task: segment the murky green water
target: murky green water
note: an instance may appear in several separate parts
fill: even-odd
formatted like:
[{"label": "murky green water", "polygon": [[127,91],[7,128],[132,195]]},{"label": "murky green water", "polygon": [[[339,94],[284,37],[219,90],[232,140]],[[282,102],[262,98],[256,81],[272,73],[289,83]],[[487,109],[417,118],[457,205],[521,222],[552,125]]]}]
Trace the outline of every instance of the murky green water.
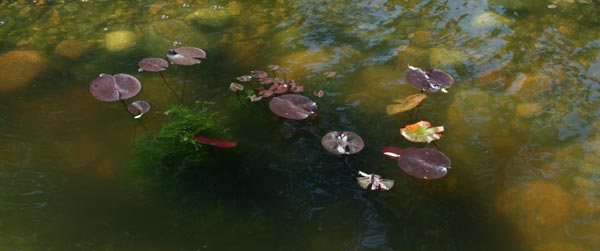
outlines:
[{"label": "murky green water", "polygon": [[[61,1],[0,1],[0,250],[600,250],[600,123],[596,121],[600,114],[600,5],[591,1],[411,1]],[[101,73],[129,73],[139,78],[145,88],[137,98],[149,101],[154,107],[143,122],[155,133],[165,121],[164,111],[176,101],[163,85],[159,74],[138,71],[137,61],[146,57],[165,57],[168,48],[191,46],[206,49],[208,58],[188,71],[187,100],[213,100],[231,139],[237,140],[240,146],[227,152],[211,150],[220,168],[198,168],[182,187],[165,186],[159,189],[144,189],[130,169],[134,156],[133,145],[144,133],[118,104],[96,101],[88,92],[89,83]],[[446,132],[437,145],[454,161],[447,177],[426,182],[406,175],[378,151],[381,146],[415,146],[400,136],[398,129],[415,121],[404,114],[388,116],[384,107],[395,99],[418,92],[403,79],[408,65],[447,70],[457,79],[447,94],[432,93],[419,109],[418,117],[446,127]],[[238,76],[274,63],[293,69],[288,77],[306,85],[307,95],[319,102],[318,122],[278,120],[263,104],[239,105],[227,86]],[[319,144],[320,138],[328,130],[350,130],[363,136],[367,147],[357,155],[339,158],[326,153]],[[356,169],[395,179],[396,186],[388,192],[365,191],[355,184]],[[312,96],[310,87],[325,83],[323,74],[331,70],[339,74],[327,87],[328,95],[319,99]],[[173,64],[164,76],[180,89],[186,70]]]}]

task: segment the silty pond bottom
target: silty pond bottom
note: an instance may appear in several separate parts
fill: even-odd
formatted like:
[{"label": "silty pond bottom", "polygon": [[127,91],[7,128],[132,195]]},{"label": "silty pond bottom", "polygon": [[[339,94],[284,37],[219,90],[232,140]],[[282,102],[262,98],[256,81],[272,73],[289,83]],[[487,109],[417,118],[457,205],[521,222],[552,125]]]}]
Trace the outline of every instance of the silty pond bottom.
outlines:
[{"label": "silty pond bottom", "polygon": [[[38,0],[34,1],[0,1],[0,250],[600,250],[600,123],[597,118],[600,114],[600,7],[597,1],[538,0],[426,1],[313,1],[60,1]],[[250,102],[243,91],[237,95],[228,89],[231,82],[253,70],[267,71],[267,65],[279,65],[292,70],[285,75],[305,87],[303,94],[318,103],[317,117],[299,121],[282,119],[271,113],[266,102]],[[452,159],[452,167],[442,179],[424,180],[406,174],[379,150],[383,147],[435,146],[406,141],[399,129],[423,119],[446,129],[436,146]],[[88,92],[89,84],[101,74],[132,74],[144,87],[133,100],[146,100],[152,107],[142,118],[146,132],[120,103],[98,101]],[[410,66],[438,69],[451,73],[456,83],[445,92],[430,93],[413,113],[386,114],[386,106],[418,92],[404,77]],[[156,135],[168,125],[176,128],[191,125],[217,132],[212,137],[238,142],[236,147],[224,149],[211,146],[190,147],[195,131],[179,142],[161,141],[148,150],[148,135]],[[169,49],[186,46],[202,48],[208,56],[191,67],[172,64],[164,72],[138,72],[138,61],[150,56],[166,59]],[[320,138],[329,131],[356,132],[364,141],[364,150],[352,155],[334,156],[322,148]],[[395,181],[390,191],[366,191],[357,184],[358,170]],[[195,115],[177,105],[185,82],[184,106],[195,109]],[[146,165],[159,156],[168,156],[159,167]],[[188,124],[168,124],[168,117],[178,116]],[[326,91],[320,99],[311,94],[317,88]],[[324,75],[329,72],[338,73],[331,79]]]}]

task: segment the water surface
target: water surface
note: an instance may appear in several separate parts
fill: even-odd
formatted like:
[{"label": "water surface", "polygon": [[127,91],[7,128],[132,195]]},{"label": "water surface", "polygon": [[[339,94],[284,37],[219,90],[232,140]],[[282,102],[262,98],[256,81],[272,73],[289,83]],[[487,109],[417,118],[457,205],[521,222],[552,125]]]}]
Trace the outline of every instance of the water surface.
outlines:
[{"label": "water surface", "polygon": [[[0,250],[500,250],[600,250],[599,124],[600,72],[600,5],[593,1],[377,1],[43,1],[0,1],[0,189]],[[137,98],[147,100],[154,108],[143,120],[153,133],[159,130],[166,117],[164,113],[175,101],[156,73],[138,72],[137,62],[146,57],[165,57],[167,50],[181,45],[206,49],[209,58],[188,70],[187,101],[211,100],[239,147],[229,152],[214,152],[221,169],[199,167],[199,177],[189,177],[184,188],[143,189],[129,171],[134,156],[133,145],[145,133],[118,104],[96,101],[88,92],[89,83],[101,73],[129,73],[139,78],[145,88]],[[319,103],[318,120],[296,122],[275,118],[263,104],[240,105],[228,88],[230,82],[254,69],[265,70],[270,63],[292,68],[288,76],[305,85],[308,95]],[[447,129],[437,146],[454,161],[448,176],[438,180],[418,180],[403,173],[378,151],[381,146],[416,146],[400,137],[399,128],[423,118]],[[385,115],[386,104],[417,92],[403,77],[408,65],[441,69],[452,74],[457,81],[447,94],[432,93],[418,110],[417,119],[404,114]],[[361,153],[343,158],[330,155],[318,143],[328,130],[355,131],[365,139],[366,147]],[[396,181],[394,189],[386,192],[365,191],[355,184],[356,170],[376,173]],[[180,89],[187,69],[173,65],[164,76]],[[327,88],[327,95],[319,99],[310,94],[317,84]],[[327,85],[323,73],[333,70],[339,74]]]}]

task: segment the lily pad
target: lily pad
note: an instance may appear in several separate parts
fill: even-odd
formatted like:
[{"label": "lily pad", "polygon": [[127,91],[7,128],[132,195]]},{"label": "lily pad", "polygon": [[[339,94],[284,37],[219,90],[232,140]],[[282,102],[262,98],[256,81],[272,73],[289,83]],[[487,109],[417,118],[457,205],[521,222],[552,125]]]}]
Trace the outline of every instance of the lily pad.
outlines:
[{"label": "lily pad", "polygon": [[151,107],[150,104],[145,101],[135,101],[131,103],[127,108],[130,113],[134,115],[134,118],[139,118],[144,114],[149,111]]},{"label": "lily pad", "polygon": [[419,105],[427,96],[427,95],[422,93],[418,93],[409,96],[403,99],[398,99],[393,101],[399,104],[386,105],[386,111],[388,115],[392,115],[403,112],[413,109]]},{"label": "lily pad", "polygon": [[414,142],[425,142],[429,143],[434,140],[440,139],[442,137],[444,130],[444,126],[431,127],[431,123],[427,121],[420,121],[414,124],[405,126],[405,127],[400,129],[400,133],[408,140]]},{"label": "lily pad", "polygon": [[195,140],[199,142],[200,143],[205,144],[212,145],[219,148],[232,148],[236,146],[237,146],[237,142],[233,141],[229,141],[221,139],[215,138],[210,138],[203,135],[198,134],[194,136]]},{"label": "lily pad", "polygon": [[363,189],[367,189],[376,190],[378,189],[382,191],[386,191],[392,188],[394,184],[394,180],[386,179],[382,179],[380,175],[372,174],[367,174],[361,171],[359,171],[359,175],[362,177],[357,177],[357,182]]},{"label": "lily pad", "polygon": [[397,160],[398,167],[403,171],[412,176],[423,179],[437,179],[445,176],[451,167],[451,161],[445,154],[437,150],[429,148],[409,148],[402,151]]},{"label": "lily pad", "polygon": [[321,143],[325,150],[332,154],[336,155],[349,154],[354,154],[360,152],[364,147],[364,142],[362,138],[357,134],[353,132],[342,132],[332,131],[322,136]]},{"label": "lily pad", "polygon": [[140,81],[134,77],[130,75],[126,74],[118,74],[114,75],[104,74],[100,74],[100,76],[92,81],[89,88],[91,94],[96,98],[100,100],[109,102],[114,101],[128,99],[135,96],[140,92],[142,87]]},{"label": "lily pad", "polygon": [[406,74],[407,81],[417,88],[425,91],[434,92],[441,91],[446,93],[447,92],[446,88],[449,88],[454,82],[454,78],[449,74],[443,71],[436,69],[429,69],[425,71],[420,68],[411,66],[409,65],[409,70]]},{"label": "lily pad", "polygon": [[286,94],[273,98],[269,103],[269,107],[272,112],[277,115],[284,118],[296,120],[301,120],[306,118],[311,115],[316,113],[317,107],[316,103],[304,96],[296,94]]},{"label": "lily pad", "polygon": [[167,56],[170,61],[175,64],[187,66],[190,65],[200,64],[202,62],[198,59],[202,59],[206,58],[206,52],[201,49],[193,47],[182,47],[169,50]]},{"label": "lily pad", "polygon": [[165,70],[168,68],[168,62],[165,60],[161,58],[145,58],[138,62],[138,66],[140,67],[140,70],[152,72],[157,72]]}]

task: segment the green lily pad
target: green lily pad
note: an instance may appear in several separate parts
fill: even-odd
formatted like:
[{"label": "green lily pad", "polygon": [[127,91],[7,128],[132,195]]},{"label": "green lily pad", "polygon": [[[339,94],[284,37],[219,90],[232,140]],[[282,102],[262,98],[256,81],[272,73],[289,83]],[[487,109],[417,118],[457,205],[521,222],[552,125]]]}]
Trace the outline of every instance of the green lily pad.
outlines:
[{"label": "green lily pad", "polygon": [[430,143],[430,142],[441,138],[443,134],[444,130],[444,126],[431,127],[431,123],[427,121],[419,121],[417,123],[405,126],[405,127],[400,129],[400,133],[408,140],[414,142],[425,142]]},{"label": "green lily pad", "polygon": [[393,101],[399,104],[395,104],[387,105],[386,107],[386,111],[388,115],[392,115],[403,112],[413,109],[419,105],[426,97],[427,95],[422,93],[418,93],[409,96],[403,99],[397,99]]}]

